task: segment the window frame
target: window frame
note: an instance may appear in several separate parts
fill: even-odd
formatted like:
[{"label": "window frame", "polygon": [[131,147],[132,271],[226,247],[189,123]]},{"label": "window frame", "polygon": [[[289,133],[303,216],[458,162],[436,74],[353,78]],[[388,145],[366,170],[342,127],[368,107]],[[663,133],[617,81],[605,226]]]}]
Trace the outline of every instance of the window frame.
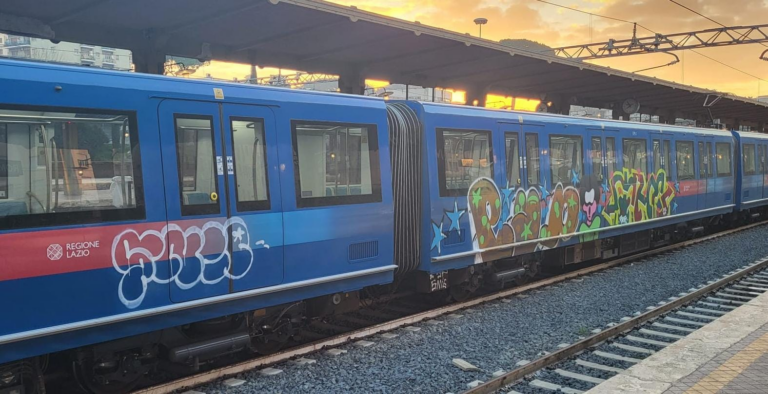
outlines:
[{"label": "window frame", "polygon": [[622,168],[629,168],[636,169],[633,167],[629,167],[627,162],[625,162],[624,157],[628,155],[626,153],[625,146],[626,142],[638,142],[642,144],[644,150],[644,154],[645,168],[640,170],[644,174],[648,174],[648,140],[641,138],[623,138],[623,136],[621,140],[622,142]]},{"label": "window frame", "polygon": [[[300,209],[321,207],[350,205],[382,202],[382,187],[379,148],[378,131],[376,124],[312,120],[308,119],[291,119],[291,132],[292,148],[294,171],[293,170],[296,207]],[[334,126],[352,128],[366,128],[368,135],[368,142],[369,166],[371,173],[371,194],[336,196],[328,196],[305,198],[301,196],[300,163],[298,148],[297,129],[299,125]]]},{"label": "window frame", "polygon": [[[616,171],[617,163],[616,136],[611,136],[609,137],[605,137],[606,169],[608,173],[608,178],[610,179]],[[609,158],[609,150],[612,154],[612,158]]]},{"label": "window frame", "polygon": [[[527,132],[523,135],[525,143],[525,153],[524,164],[525,178],[527,182],[527,185],[530,189],[533,185],[541,185],[541,156],[539,137],[539,133]],[[535,151],[537,155],[536,165],[531,165],[533,162],[528,153],[528,139],[530,136],[535,143]],[[537,170],[533,172],[536,176],[536,182],[531,182],[531,168],[533,167]]]},{"label": "window frame", "polygon": [[569,178],[567,183],[563,182],[554,182],[554,168],[552,164],[552,154],[553,150],[552,143],[552,138],[563,137],[570,138],[574,138],[578,139],[579,143],[578,145],[580,150],[581,156],[581,165],[579,177],[580,177],[580,181],[584,179],[585,174],[584,173],[585,164],[584,149],[584,140],[581,135],[561,134],[550,134],[548,139],[549,149],[549,154],[550,180],[553,185],[562,184],[563,187],[575,186]]},{"label": "window frame", "polygon": [[[744,176],[750,175],[754,175],[758,174],[756,165],[755,161],[757,160],[757,152],[755,143],[742,143],[742,163],[744,171]],[[747,146],[751,146],[753,153],[753,166],[754,170],[749,172],[748,173],[746,165],[748,162],[746,155],[746,150]]]},{"label": "window frame", "polygon": [[706,156],[704,150],[706,149],[706,145],[705,141],[698,140],[697,143],[697,147],[699,151],[699,156],[697,161],[698,165],[699,175],[699,179],[705,179],[709,177],[707,171],[707,167]]},{"label": "window frame", "polygon": [[444,135],[444,131],[453,131],[484,134],[488,137],[488,149],[490,162],[490,172],[489,179],[495,179],[494,163],[495,153],[493,149],[493,133],[489,130],[439,127],[435,129],[436,147],[438,170],[438,175],[439,197],[459,197],[468,195],[469,187],[465,189],[447,189],[446,175],[445,170],[445,154],[444,150],[445,146]]},{"label": "window frame", "polygon": [[[677,140],[675,143],[675,158],[677,174],[677,181],[696,180],[696,167],[698,163],[695,156],[695,146],[694,140]],[[679,154],[680,150],[679,151],[680,144],[690,144],[690,152],[695,157],[691,158],[693,164],[691,165],[692,173],[690,177],[682,178],[680,168]]]},{"label": "window frame", "polygon": [[[173,113],[174,128],[173,133],[175,142],[174,146],[177,157],[176,163],[177,169],[180,210],[181,216],[192,216],[217,214],[221,213],[221,196],[214,202],[205,204],[185,205],[184,200],[183,180],[178,145],[179,144],[177,131],[179,118],[188,119],[209,120],[211,127],[211,141],[212,167],[214,183],[214,190],[219,195],[219,176],[216,169],[216,163],[217,157],[215,148],[217,143],[216,138],[214,117],[211,115],[191,114],[185,113]],[[199,146],[199,132],[197,138],[196,145]],[[198,168],[198,163],[196,160],[196,173]]]},{"label": "window frame", "polygon": [[732,155],[733,148],[731,144],[726,142],[715,142],[715,155],[717,155],[717,145],[724,145],[728,147],[728,153],[729,157],[728,162],[728,173],[721,173],[720,167],[718,162],[716,170],[717,172],[717,177],[731,177],[733,174],[733,153]]},{"label": "window frame", "polygon": [[511,184],[510,179],[510,172],[509,151],[507,148],[507,143],[510,139],[514,139],[516,141],[516,145],[514,149],[514,153],[516,157],[516,159],[512,165],[512,167],[517,166],[517,177],[514,177],[513,181],[515,186],[522,186],[522,175],[523,170],[521,166],[520,145],[520,139],[519,132],[508,131],[504,133],[505,164],[505,169],[507,181]]},{"label": "window frame", "polygon": [[[240,116],[232,116],[228,117],[229,123],[230,141],[231,139],[233,146],[231,154],[233,161],[233,173],[236,209],[240,212],[267,211],[271,209],[271,200],[269,182],[268,151],[268,147],[266,139],[266,123],[264,118]],[[265,190],[266,200],[244,201],[240,201],[239,194],[239,189],[237,185],[237,159],[234,147],[234,129],[233,124],[237,121],[260,123],[262,127],[264,168],[265,180]]]},{"label": "window frame", "polygon": [[83,107],[71,107],[4,104],[0,106],[0,110],[16,110],[21,111],[44,112],[84,113],[98,115],[125,116],[128,120],[129,141],[131,148],[132,176],[134,191],[134,208],[112,208],[75,211],[4,216],[0,218],[0,231],[18,229],[49,227],[58,227],[87,224],[146,220],[146,212],[141,155],[141,148],[139,137],[137,112],[135,110],[111,109],[102,109]]}]

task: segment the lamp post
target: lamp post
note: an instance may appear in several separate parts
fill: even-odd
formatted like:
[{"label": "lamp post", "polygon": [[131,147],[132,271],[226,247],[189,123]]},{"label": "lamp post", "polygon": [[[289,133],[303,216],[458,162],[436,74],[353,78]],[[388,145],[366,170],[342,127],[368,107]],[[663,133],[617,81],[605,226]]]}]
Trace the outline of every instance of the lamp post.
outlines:
[{"label": "lamp post", "polygon": [[474,23],[479,26],[479,37],[482,38],[482,26],[488,23],[488,19],[486,18],[476,18],[475,20],[474,18]]}]

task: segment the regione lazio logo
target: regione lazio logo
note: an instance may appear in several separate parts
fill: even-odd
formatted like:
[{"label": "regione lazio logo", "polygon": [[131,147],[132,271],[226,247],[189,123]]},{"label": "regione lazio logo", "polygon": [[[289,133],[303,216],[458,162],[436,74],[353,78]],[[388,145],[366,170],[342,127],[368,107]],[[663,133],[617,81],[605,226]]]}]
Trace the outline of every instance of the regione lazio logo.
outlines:
[{"label": "regione lazio logo", "polygon": [[63,255],[63,248],[61,245],[57,244],[52,244],[48,246],[47,251],[47,256],[50,260],[55,261],[61,259]]}]

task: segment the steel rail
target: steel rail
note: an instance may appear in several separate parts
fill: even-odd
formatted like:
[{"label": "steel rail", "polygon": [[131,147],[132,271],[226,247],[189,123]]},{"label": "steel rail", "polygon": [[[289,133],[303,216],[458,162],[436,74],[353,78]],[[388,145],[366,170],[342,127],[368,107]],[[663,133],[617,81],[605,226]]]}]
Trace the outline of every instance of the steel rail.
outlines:
[{"label": "steel rail", "polygon": [[[293,358],[316,352],[325,348],[338,346],[363,338],[448,314],[463,309],[504,298],[618,266],[650,256],[660,254],[767,224],[767,220],[734,229],[727,230],[704,237],[682,242],[624,257],[571,272],[548,278],[525,285],[458,303],[445,306],[335,336],[274,354],[215,369],[136,391],[133,394],[166,394],[212,382],[218,379],[289,360]],[[563,354],[579,344],[575,344],[519,369],[484,384],[466,393],[478,393],[491,392],[508,384],[498,384],[511,381],[504,376],[518,376],[511,374],[524,370],[523,376],[541,368],[533,368],[544,360],[552,360],[554,356]],[[627,327],[634,319],[587,339],[581,343],[602,335],[606,332],[623,332],[617,327]],[[645,316],[656,311],[655,310],[640,316]],[[768,259],[763,263],[768,264]],[[476,391],[482,389],[488,391]]]},{"label": "steel rail", "polygon": [[471,389],[464,391],[463,394],[478,394],[493,393],[507,386],[514,384],[527,376],[550,366],[564,361],[590,348],[638,327],[664,314],[679,308],[716,290],[742,278],[756,271],[760,271],[768,267],[768,258],[764,258],[743,269],[695,291],[664,304],[641,315],[609,328],[574,344],[545,356],[529,364],[511,371],[505,374]]}]

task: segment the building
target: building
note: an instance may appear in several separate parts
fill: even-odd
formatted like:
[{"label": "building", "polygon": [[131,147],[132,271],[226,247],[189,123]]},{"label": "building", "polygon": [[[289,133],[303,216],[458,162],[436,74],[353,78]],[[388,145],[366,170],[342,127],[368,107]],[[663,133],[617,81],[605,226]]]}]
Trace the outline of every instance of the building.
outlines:
[{"label": "building", "polygon": [[46,62],[70,64],[126,71],[131,69],[132,59],[131,52],[127,50],[66,42],[54,43],[46,39],[0,34],[0,56],[12,58]]}]

